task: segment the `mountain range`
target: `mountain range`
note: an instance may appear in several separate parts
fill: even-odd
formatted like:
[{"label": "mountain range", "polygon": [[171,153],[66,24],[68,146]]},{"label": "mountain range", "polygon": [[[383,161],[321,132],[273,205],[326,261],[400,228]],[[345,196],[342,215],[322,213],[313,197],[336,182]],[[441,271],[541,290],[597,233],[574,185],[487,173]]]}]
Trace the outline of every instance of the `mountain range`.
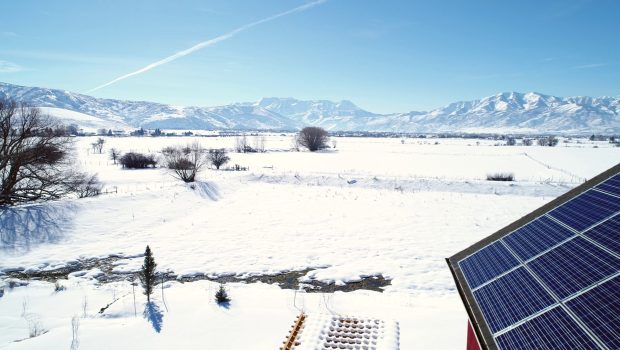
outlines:
[{"label": "mountain range", "polygon": [[264,98],[256,102],[245,102],[213,107],[182,107],[153,102],[104,99],[62,90],[0,83],[0,98],[11,98],[40,108],[46,113],[56,117],[68,124],[74,123],[86,129],[110,128],[114,129],[155,128],[169,129],[242,130],[296,130],[310,125],[336,131],[416,132],[431,133],[442,132],[499,133],[620,134],[620,97],[558,97],[532,92],[525,93],[507,92],[471,101],[456,102],[430,111],[415,111],[404,113],[380,114],[367,111],[346,100],[338,102],[323,100],[308,101],[291,98]]}]

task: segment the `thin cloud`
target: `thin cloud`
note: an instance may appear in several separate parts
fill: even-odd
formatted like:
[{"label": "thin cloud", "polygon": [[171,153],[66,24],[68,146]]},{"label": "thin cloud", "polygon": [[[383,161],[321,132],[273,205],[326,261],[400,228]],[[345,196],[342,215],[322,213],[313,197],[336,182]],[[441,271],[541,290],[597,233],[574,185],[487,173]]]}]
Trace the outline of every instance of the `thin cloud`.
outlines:
[{"label": "thin cloud", "polygon": [[593,64],[589,64],[574,66],[573,69],[588,69],[602,67],[608,65],[605,63],[591,63]]},{"label": "thin cloud", "polygon": [[166,64],[193,53],[204,48],[211,46],[231,38],[237,34],[251,28],[267,22],[272,21],[281,17],[304,11],[326,2],[328,0],[317,0],[284,12],[247,24],[222,35],[199,43],[187,49],[178,52],[172,55],[148,65],[136,71],[121,76],[87,91],[87,93],[90,93],[131,77],[144,73],[162,65]]},{"label": "thin cloud", "polygon": [[17,33],[10,31],[2,31],[1,33],[0,31],[0,36],[7,37],[16,37],[18,36]]},{"label": "thin cloud", "polygon": [[13,73],[20,72],[25,70],[25,68],[15,63],[3,60],[0,60],[0,73]]}]

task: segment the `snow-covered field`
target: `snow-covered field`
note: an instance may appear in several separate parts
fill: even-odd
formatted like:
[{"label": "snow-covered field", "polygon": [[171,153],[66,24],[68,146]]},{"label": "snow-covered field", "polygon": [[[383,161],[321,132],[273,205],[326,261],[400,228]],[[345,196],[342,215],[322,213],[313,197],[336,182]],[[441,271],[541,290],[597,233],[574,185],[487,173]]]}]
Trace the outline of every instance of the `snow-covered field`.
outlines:
[{"label": "snow-covered field", "polygon": [[[451,349],[465,346],[466,316],[444,259],[620,161],[620,149],[603,142],[575,140],[552,147],[495,146],[499,141],[451,139],[405,139],[371,138],[336,138],[336,148],[321,152],[290,152],[291,136],[271,135],[266,138],[267,153],[232,154],[230,163],[250,167],[246,172],[205,170],[194,188],[181,183],[163,169],[123,170],[102,154],[91,154],[90,145],[95,138],[77,138],[78,164],[84,170],[98,173],[107,193],[95,198],[66,200],[5,210],[0,217],[0,271],[33,271],[57,269],[82,258],[121,256],[112,268],[119,273],[138,270],[146,244],[153,249],[159,270],[182,276],[247,276],[309,270],[302,279],[341,284],[380,274],[391,281],[383,293],[360,290],[348,293],[297,293],[271,285],[234,283],[227,285],[233,300],[229,308],[217,307],[213,300],[215,282],[165,282],[165,304],[156,292],[157,309],[144,318],[145,299],[137,290],[137,313],[130,282],[96,283],[97,269],[72,274],[61,282],[67,290],[55,292],[53,283],[30,281],[28,285],[10,288],[11,280],[1,276],[4,293],[0,298],[0,348],[68,348],[71,344],[71,319],[76,314],[80,320],[80,349],[195,347],[199,344],[210,349],[278,349],[300,308],[313,315],[337,313],[397,321],[400,328],[400,349],[426,348]],[[165,146],[197,141],[209,148],[234,147],[233,137],[106,138],[105,149],[155,153]],[[516,182],[487,182],[487,173],[513,172]],[[29,339],[29,329],[36,322],[45,333]],[[118,298],[102,315],[97,311]]]}]

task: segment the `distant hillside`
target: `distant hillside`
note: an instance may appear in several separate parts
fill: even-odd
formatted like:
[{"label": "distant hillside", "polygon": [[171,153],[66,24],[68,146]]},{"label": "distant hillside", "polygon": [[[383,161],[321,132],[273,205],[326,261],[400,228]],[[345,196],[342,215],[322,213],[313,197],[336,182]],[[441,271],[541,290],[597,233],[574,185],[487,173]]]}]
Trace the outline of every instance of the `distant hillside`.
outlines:
[{"label": "distant hillside", "polygon": [[532,92],[528,93],[507,92],[472,101],[456,102],[428,112],[415,112],[388,114],[377,114],[361,109],[348,100],[337,102],[322,100],[306,101],[289,98],[264,98],[257,102],[249,102],[213,107],[181,107],[152,102],[103,99],[62,90],[22,86],[0,83],[0,97],[8,97],[43,108],[45,112],[55,116],[67,123],[74,123],[86,128],[121,128],[212,129],[293,130],[308,125],[321,126],[329,130],[356,131],[441,132],[555,133],[563,134],[620,133],[620,97],[557,97]]}]

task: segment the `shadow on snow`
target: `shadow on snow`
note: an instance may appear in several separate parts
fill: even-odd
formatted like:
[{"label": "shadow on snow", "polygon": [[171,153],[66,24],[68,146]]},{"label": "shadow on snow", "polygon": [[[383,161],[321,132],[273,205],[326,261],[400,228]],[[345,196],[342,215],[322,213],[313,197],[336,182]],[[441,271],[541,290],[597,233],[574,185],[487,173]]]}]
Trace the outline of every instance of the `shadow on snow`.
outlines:
[{"label": "shadow on snow", "polygon": [[219,190],[215,184],[210,182],[201,182],[197,181],[191,184],[190,183],[190,188],[196,191],[197,194],[204,198],[208,198],[214,201],[218,201],[221,197],[219,191]]},{"label": "shadow on snow", "polygon": [[153,302],[147,302],[144,310],[143,315],[151,324],[154,330],[158,333],[160,333],[163,325],[163,314],[158,306]]},{"label": "shadow on snow", "polygon": [[27,252],[39,244],[59,242],[63,237],[64,232],[71,226],[73,219],[76,214],[76,205],[73,203],[63,203],[57,202],[14,207],[0,206],[0,250],[9,253],[20,253]]}]

